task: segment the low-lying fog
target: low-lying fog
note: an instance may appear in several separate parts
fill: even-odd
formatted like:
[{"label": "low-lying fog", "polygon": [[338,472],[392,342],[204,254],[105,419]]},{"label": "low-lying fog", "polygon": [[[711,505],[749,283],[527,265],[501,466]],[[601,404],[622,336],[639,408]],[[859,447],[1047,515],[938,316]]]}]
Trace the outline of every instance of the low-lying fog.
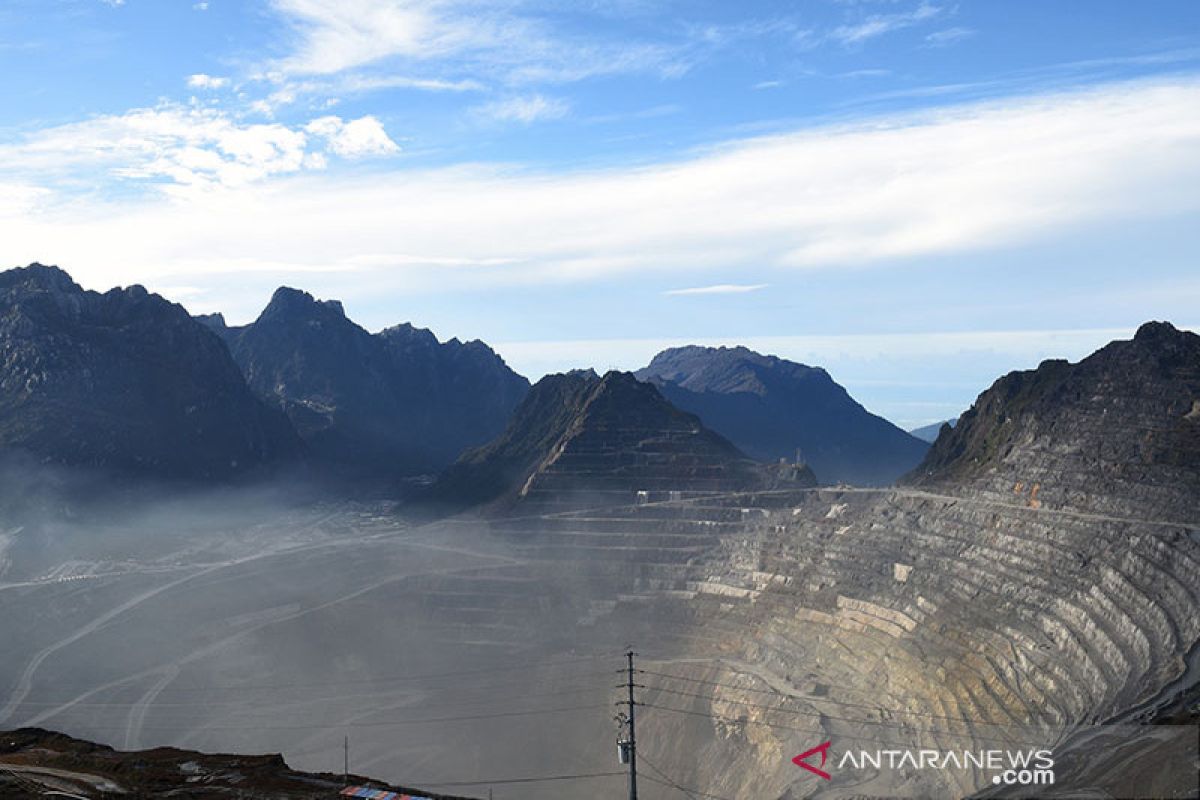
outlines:
[{"label": "low-lying fog", "polygon": [[[126,749],[165,745],[224,752],[281,752],[296,769],[342,772],[343,736],[349,736],[351,771],[409,785],[555,774],[615,772],[613,715],[622,643],[589,628],[586,582],[514,557],[499,540],[468,524],[409,525],[391,503],[308,501],[280,487],[135,496],[91,481],[81,493],[71,478],[20,466],[5,471],[0,542],[0,728],[43,726]],[[496,797],[590,797],[586,785],[495,786]],[[487,788],[444,786],[442,790],[487,796]],[[60,488],[91,499],[67,502]]]}]

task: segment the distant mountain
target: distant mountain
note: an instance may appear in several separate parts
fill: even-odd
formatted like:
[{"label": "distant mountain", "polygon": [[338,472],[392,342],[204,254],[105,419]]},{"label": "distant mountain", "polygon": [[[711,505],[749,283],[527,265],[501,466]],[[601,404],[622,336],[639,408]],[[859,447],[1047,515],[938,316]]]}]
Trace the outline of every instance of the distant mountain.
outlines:
[{"label": "distant mountain", "polygon": [[451,463],[463,449],[486,442],[501,432],[512,410],[528,390],[528,381],[508,368],[500,357],[481,342],[440,341],[429,331],[404,324],[372,335],[349,319],[338,301],[317,301],[307,292],[281,287],[254,324],[230,328],[218,314],[202,320],[224,338],[250,386],[259,397],[283,409],[316,457],[348,470],[369,474],[397,475],[437,470]]},{"label": "distant mountain", "polygon": [[698,415],[706,425],[729,439],[750,456],[761,460],[794,459],[798,450],[823,484],[887,485],[919,463],[928,446],[884,419],[868,412],[823,370],[741,348],[712,348],[693,346],[665,350],[657,355],[647,367],[635,373],[639,379],[653,382],[674,405]]},{"label": "distant mountain", "polygon": [[41,462],[143,473],[168,478],[227,478],[270,464],[299,457],[303,447],[285,417],[254,398],[221,340],[174,304],[137,286],[100,293],[82,290],[62,269],[35,264],[0,274],[0,451],[25,453]]},{"label": "distant mountain", "polygon": [[[1121,514],[1140,503],[1155,518],[1170,519],[1178,498],[1200,496],[1200,336],[1178,330],[1164,321],[1141,325],[1132,341],[1115,341],[1074,365],[1062,360],[1045,361],[1035,370],[1013,372],[997,380],[960,418],[956,427],[940,436],[919,468],[906,479],[916,485],[971,486],[1038,507],[1045,504],[1103,509],[1122,499]],[[1181,509],[1180,518],[1188,519],[1195,509]]]},{"label": "distant mountain", "polygon": [[464,454],[434,487],[435,499],[467,505],[508,497],[542,502],[565,501],[599,503],[630,503],[641,491],[651,499],[670,492],[728,491],[761,486],[768,480],[781,478],[799,486],[815,484],[810,472],[767,467],[754,463],[723,437],[705,428],[697,417],[673,407],[654,386],[637,380],[632,374],[613,371],[601,377],[588,370],[547,376],[533,386],[501,436],[489,444]]},{"label": "distant mountain", "polygon": [[958,419],[946,420],[909,430],[909,434],[921,440],[932,444],[937,438],[943,426],[948,425],[953,428]]}]

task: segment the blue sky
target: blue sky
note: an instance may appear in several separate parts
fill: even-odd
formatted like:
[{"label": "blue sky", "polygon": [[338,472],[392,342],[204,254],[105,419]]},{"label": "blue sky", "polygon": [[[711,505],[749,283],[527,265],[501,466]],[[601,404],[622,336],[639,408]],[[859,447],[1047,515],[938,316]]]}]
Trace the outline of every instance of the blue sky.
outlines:
[{"label": "blue sky", "polygon": [[483,338],[529,377],[574,366],[637,368],[665,344],[738,342],[825,367],[871,409],[907,426],[955,415],[1000,373],[1053,356],[1079,357],[1150,318],[1200,325],[1200,191],[1200,3],[854,0],[756,3],[552,0],[2,0],[0,9],[0,232],[5,264],[57,262],[90,289],[141,283],[199,312],[222,310],[232,322],[250,321],[280,283],[343,299],[351,316],[373,330],[403,320],[431,328],[442,337]]}]

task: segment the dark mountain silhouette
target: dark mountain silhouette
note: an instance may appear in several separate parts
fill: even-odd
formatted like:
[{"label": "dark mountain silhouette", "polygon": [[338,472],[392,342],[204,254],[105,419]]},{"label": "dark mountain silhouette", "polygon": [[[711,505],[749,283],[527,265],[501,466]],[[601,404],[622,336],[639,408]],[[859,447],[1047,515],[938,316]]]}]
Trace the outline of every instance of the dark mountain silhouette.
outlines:
[{"label": "dark mountain silhouette", "polygon": [[640,382],[631,373],[611,372],[602,377],[589,370],[547,376],[536,384],[516,410],[505,432],[493,442],[464,454],[434,487],[435,500],[476,505],[503,497],[540,501],[632,502],[641,491],[646,498],[673,492],[731,491],[763,486],[765,481],[785,479],[795,485],[815,485],[810,470],[756,464],[723,437],[705,428],[697,417],[673,407],[653,385]]},{"label": "dark mountain silhouette", "polygon": [[285,418],[253,397],[222,341],[175,304],[138,286],[98,293],[81,289],[62,269],[35,264],[0,274],[0,449],[47,463],[142,473],[164,478],[223,479],[301,456],[302,445]]},{"label": "dark mountain silhouette", "polygon": [[1113,342],[1074,365],[1064,360],[1046,360],[1035,370],[1010,372],[982,393],[954,428],[944,428],[922,464],[905,479],[917,485],[957,485],[989,490],[1038,506],[1046,503],[1104,509],[1116,498],[1141,502],[1159,518],[1169,518],[1180,497],[1200,495],[1200,337],[1163,322],[1149,322],[1140,327],[1132,340]]},{"label": "dark mountain silhouette", "polygon": [[351,472],[393,476],[438,470],[450,463],[463,449],[485,442],[503,430],[507,418],[528,389],[528,381],[508,368],[500,357],[481,342],[440,341],[429,331],[402,324],[372,335],[346,317],[340,302],[316,300],[306,292],[280,287],[255,323],[242,327],[228,328],[218,314],[202,319],[224,338],[250,386],[259,397],[282,408],[317,458]]},{"label": "dark mountain silhouette", "polygon": [[798,450],[823,484],[887,485],[919,463],[928,446],[882,418],[868,412],[823,370],[771,356],[761,355],[743,347],[715,348],[692,346],[664,350],[635,375],[658,385],[664,396],[680,408],[698,415],[706,425],[729,439],[750,456],[764,461],[795,457]]}]

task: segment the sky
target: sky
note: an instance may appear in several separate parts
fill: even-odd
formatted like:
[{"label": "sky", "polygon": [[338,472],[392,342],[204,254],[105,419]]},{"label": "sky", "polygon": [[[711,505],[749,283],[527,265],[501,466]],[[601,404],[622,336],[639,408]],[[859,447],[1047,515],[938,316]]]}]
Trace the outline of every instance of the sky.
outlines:
[{"label": "sky", "polygon": [[139,283],[199,313],[222,311],[231,324],[252,321],[280,284],[343,300],[349,316],[372,331],[407,320],[445,338],[483,339],[528,378],[575,367],[636,369],[666,345],[739,344],[825,368],[868,408],[907,428],[956,416],[999,375],[1053,357],[1077,359],[1151,318],[1200,328],[1200,4],[1191,0],[960,0],[816,0],[723,2],[648,0],[0,0],[0,266],[57,263],[90,290]]}]

